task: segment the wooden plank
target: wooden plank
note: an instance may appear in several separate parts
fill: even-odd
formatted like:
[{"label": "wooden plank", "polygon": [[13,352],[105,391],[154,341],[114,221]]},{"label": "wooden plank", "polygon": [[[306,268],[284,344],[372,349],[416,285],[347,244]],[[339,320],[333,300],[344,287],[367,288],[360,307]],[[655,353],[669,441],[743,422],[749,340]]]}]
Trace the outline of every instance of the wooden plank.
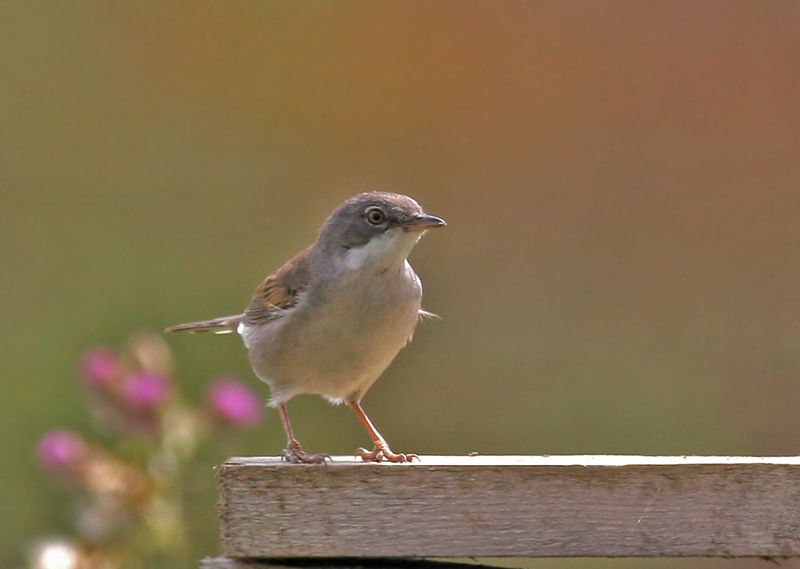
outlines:
[{"label": "wooden plank", "polygon": [[219,468],[222,550],[227,557],[458,557],[529,556],[800,556],[800,457],[657,457],[613,456],[449,457],[425,456],[411,464],[370,464],[339,456],[327,465],[291,465],[274,458],[232,458]]},{"label": "wooden plank", "polygon": [[238,559],[222,557],[202,559],[200,569],[499,569],[495,567],[473,563],[440,562],[421,559],[383,559],[377,558],[363,559],[341,558],[289,559]]}]

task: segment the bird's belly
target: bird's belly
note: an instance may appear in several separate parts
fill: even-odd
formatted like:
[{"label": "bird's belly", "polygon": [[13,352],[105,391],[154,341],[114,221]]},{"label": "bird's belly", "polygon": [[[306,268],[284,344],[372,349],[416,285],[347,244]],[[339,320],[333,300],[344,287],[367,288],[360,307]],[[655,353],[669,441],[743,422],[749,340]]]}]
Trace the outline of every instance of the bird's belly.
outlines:
[{"label": "bird's belly", "polygon": [[286,400],[296,394],[308,393],[321,394],[335,401],[360,397],[382,373],[410,338],[416,325],[421,301],[421,286],[410,266],[392,280],[392,274],[383,279],[355,279],[342,285],[348,288],[333,292],[328,300],[317,305],[311,304],[264,326],[256,335],[251,333],[250,358],[256,374],[271,386],[274,401]]}]

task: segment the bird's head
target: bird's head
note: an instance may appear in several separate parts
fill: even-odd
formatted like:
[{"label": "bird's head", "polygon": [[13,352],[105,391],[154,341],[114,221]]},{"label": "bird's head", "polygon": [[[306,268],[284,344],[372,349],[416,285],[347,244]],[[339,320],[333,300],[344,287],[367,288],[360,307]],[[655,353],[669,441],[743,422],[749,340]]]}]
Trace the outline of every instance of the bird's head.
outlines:
[{"label": "bird's head", "polygon": [[317,242],[349,269],[357,269],[369,264],[392,265],[403,261],[426,230],[446,226],[445,221],[438,217],[426,214],[416,201],[405,195],[374,191],[356,195],[339,206],[323,225]]}]

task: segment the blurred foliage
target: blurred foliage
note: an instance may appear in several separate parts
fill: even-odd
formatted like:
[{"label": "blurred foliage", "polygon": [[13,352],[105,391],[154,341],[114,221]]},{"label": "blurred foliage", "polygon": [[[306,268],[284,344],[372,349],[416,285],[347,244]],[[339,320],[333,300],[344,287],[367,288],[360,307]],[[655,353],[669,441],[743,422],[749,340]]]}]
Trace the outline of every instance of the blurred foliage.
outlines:
[{"label": "blurred foliage", "polygon": [[[393,446],[422,453],[620,453],[797,454],[800,284],[800,171],[799,5],[793,2],[500,1],[370,2],[34,2],[13,0],[0,3],[0,284],[5,325],[0,330],[0,379],[5,387],[0,425],[5,459],[0,474],[0,566],[16,564],[22,542],[48,528],[68,528],[64,495],[44,484],[31,456],[37,440],[51,425],[89,426],[74,381],[74,361],[87,344],[120,342],[129,330],[236,312],[263,276],[309,242],[322,219],[342,199],[365,188],[408,192],[450,226],[424,239],[411,258],[426,288],[425,305],[444,319],[427,323],[367,397],[365,405]],[[186,397],[198,396],[211,374],[251,375],[236,337],[171,337]],[[346,454],[367,441],[350,414],[314,398],[300,398],[290,406],[297,433],[310,450]],[[213,453],[201,454],[196,472],[193,556],[215,553]],[[283,447],[278,419],[270,413],[263,428],[236,439],[234,454],[275,454]],[[617,564],[655,566],[660,562],[630,561]]]},{"label": "blurred foliage", "polygon": [[106,348],[94,348],[84,355],[80,368],[88,408],[98,432],[91,439],[64,429],[53,429],[43,436],[37,447],[38,463],[47,474],[72,496],[71,513],[74,523],[68,535],[41,537],[26,549],[30,569],[141,569],[163,567],[191,566],[197,562],[190,544],[199,538],[193,534],[192,480],[198,471],[196,460],[201,449],[211,441],[222,443],[233,428],[253,428],[260,424],[263,414],[263,403],[245,385],[233,378],[219,378],[210,385],[204,403],[191,404],[181,396],[173,377],[173,364],[170,351],[157,334],[141,332],[132,336],[121,352]]}]

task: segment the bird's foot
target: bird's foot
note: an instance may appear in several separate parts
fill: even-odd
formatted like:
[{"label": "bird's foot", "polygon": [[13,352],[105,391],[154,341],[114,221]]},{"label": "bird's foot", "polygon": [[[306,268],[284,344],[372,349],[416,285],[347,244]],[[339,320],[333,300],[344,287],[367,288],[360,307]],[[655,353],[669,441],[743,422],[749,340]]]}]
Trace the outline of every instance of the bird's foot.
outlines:
[{"label": "bird's foot", "polygon": [[395,453],[385,444],[375,446],[374,450],[369,451],[363,448],[358,448],[355,453],[358,457],[359,455],[364,462],[381,462],[384,460],[394,463],[404,463],[413,461],[415,459],[419,461],[418,455],[411,453]]},{"label": "bird's foot", "polygon": [[281,458],[282,460],[288,463],[297,464],[324,464],[327,460],[332,460],[330,455],[324,454],[314,454],[306,453],[299,444],[297,445],[290,445],[282,451]]}]

